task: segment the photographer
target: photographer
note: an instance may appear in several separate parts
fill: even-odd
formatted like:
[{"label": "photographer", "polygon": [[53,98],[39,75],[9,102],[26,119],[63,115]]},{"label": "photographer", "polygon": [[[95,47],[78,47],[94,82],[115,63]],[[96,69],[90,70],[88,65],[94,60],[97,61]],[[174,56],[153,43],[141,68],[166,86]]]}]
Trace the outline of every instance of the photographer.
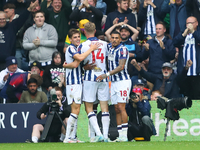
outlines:
[{"label": "photographer", "polygon": [[144,137],[145,142],[146,141],[150,141],[150,138],[151,136],[156,134],[155,127],[154,127],[152,119],[150,117],[150,113],[151,107],[148,100],[146,99],[149,99],[145,96],[143,96],[142,91],[140,88],[134,88],[130,94],[130,97],[129,102],[126,106],[126,111],[129,117],[128,128],[128,141],[130,141],[134,139],[136,137]]},{"label": "photographer", "polygon": [[[68,104],[67,103],[67,99],[62,94],[62,89],[58,87],[55,87],[55,89],[57,97],[56,102],[59,106],[59,110],[58,113],[62,119],[63,121],[65,118],[65,122],[66,121],[70,114],[70,108]],[[53,141],[55,142],[58,141],[59,137],[58,137],[61,133],[61,129],[62,125],[58,117],[56,116],[54,116],[54,117],[49,130],[48,135],[52,137],[52,138],[48,140]],[[40,124],[36,124],[33,126],[32,137],[31,141],[27,140],[26,142],[29,142],[38,143],[38,139],[39,140],[41,135],[40,134],[44,129],[44,125]],[[51,104],[52,106],[54,102],[45,103],[44,104],[41,109],[37,112],[37,118],[40,119],[44,119],[47,117],[46,113],[50,113],[52,110]]]}]

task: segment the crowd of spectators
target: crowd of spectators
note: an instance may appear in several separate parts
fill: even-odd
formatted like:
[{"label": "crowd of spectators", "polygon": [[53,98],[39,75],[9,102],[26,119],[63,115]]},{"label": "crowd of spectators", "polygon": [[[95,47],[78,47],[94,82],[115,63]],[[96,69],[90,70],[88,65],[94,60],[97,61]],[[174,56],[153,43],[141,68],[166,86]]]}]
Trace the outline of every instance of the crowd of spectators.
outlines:
[{"label": "crowd of spectators", "polygon": [[[199,0],[0,0],[0,91],[1,103],[46,102],[50,95],[51,89],[58,86],[62,89],[64,95],[66,96],[65,81],[65,68],[62,67],[65,60],[65,53],[66,49],[71,43],[67,35],[69,30],[74,28],[81,32],[81,43],[87,40],[84,34],[84,24],[88,22],[93,22],[96,27],[96,36],[109,43],[111,38],[110,34],[114,31],[119,32],[121,36],[123,45],[128,49],[129,53],[128,70],[132,83],[132,88],[138,84],[138,79],[147,80],[148,89],[147,94],[149,101],[151,92],[155,92],[168,98],[180,97],[184,95],[196,99],[200,98],[200,32],[198,25],[200,18],[200,4]],[[92,68],[92,65],[86,67]],[[43,78],[43,82],[39,76]]]}]

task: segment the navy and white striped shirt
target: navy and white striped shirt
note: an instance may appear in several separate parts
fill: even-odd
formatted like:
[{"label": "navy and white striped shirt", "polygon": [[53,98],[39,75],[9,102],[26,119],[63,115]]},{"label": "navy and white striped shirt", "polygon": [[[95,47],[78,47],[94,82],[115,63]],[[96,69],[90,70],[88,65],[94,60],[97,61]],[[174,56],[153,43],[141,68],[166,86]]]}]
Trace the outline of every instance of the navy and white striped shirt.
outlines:
[{"label": "navy and white striped shirt", "polygon": [[123,70],[111,76],[111,81],[115,81],[126,80],[130,79],[127,68],[128,61],[129,57],[129,53],[127,48],[121,44],[120,44],[116,47],[112,48],[112,45],[110,44],[108,44],[108,57],[109,67],[110,71],[114,70],[115,68],[119,66],[119,60],[122,59],[126,59],[126,62]]},{"label": "navy and white striped shirt", "polygon": [[[106,65],[106,59],[108,50],[107,47],[107,42],[100,40],[95,37],[90,37],[92,38],[88,38],[87,41],[86,41],[79,45],[78,50],[79,52],[80,50],[82,54],[83,53],[87,51],[89,49],[92,42],[96,42],[100,43],[100,47],[96,50],[91,53],[85,58],[83,63],[86,64],[88,61],[88,65],[89,64],[93,63],[97,65],[96,66],[93,70],[85,70],[84,75],[84,80],[89,81],[95,81],[96,83],[96,79],[99,75],[104,74],[107,72]],[[107,82],[108,81],[107,78],[103,80],[103,82]]]},{"label": "navy and white striped shirt", "polygon": [[[144,30],[144,35],[156,34],[156,30],[155,29],[156,27],[154,17],[154,8],[150,5],[148,5],[147,8],[147,19],[146,24]],[[153,0],[152,1],[153,3]]]},{"label": "navy and white striped shirt", "polygon": [[196,70],[197,65],[196,56],[195,40],[195,37],[194,39],[193,34],[188,34],[185,39],[184,48],[183,47],[183,52],[184,66],[186,65],[187,61],[187,60],[191,60],[193,63],[191,67],[190,67],[188,71],[187,76],[195,76],[197,75]]},{"label": "navy and white striped shirt", "polygon": [[[82,84],[82,77],[80,65],[76,68],[71,69],[67,68],[66,69],[66,85],[78,84]],[[65,56],[66,63],[70,63],[74,61],[75,59],[72,57],[76,54],[81,52],[78,52],[76,47],[74,47],[76,46],[72,44],[68,46],[66,51]]]}]

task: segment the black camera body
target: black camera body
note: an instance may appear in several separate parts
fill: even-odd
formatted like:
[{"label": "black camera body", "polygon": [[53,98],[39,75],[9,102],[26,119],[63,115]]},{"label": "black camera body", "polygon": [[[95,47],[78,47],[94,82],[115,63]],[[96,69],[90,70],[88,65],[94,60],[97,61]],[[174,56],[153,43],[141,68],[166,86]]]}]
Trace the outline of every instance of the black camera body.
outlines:
[{"label": "black camera body", "polygon": [[130,96],[129,102],[132,103],[134,103],[132,100],[139,98],[139,97],[140,96],[135,93],[131,91],[129,96]]},{"label": "black camera body", "polygon": [[165,117],[170,119],[171,120],[178,120],[180,118],[178,110],[179,111],[180,111],[185,108],[189,109],[192,105],[192,101],[191,99],[187,97],[183,97],[177,98],[168,99],[164,97],[158,97],[157,102],[157,108],[161,109],[162,110],[166,109]]}]

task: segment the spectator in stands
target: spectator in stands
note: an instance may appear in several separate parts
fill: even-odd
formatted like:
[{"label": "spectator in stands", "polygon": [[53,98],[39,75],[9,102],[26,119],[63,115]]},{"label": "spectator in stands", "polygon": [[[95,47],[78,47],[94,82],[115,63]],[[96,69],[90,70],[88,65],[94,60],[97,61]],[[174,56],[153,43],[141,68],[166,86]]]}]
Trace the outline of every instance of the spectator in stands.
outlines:
[{"label": "spectator in stands", "polygon": [[8,22],[6,22],[6,15],[4,12],[0,11],[0,48],[1,46],[0,51],[1,55],[0,56],[0,71],[6,67],[6,65],[5,61],[7,57],[11,56],[15,56],[15,47],[16,35],[18,31],[23,25],[27,19],[30,13],[28,12],[33,11],[33,10],[37,5],[38,4],[38,0],[37,0],[33,3],[31,3],[29,7],[16,19],[10,23]]},{"label": "spectator in stands", "polygon": [[[7,0],[8,3],[13,3],[15,6],[16,7],[15,12],[16,14],[20,14],[22,12],[26,9],[27,9],[27,7],[31,4],[29,3],[36,1],[34,0],[35,1],[31,0]],[[40,2],[40,1],[41,0],[37,1]]]},{"label": "spectator in stands", "polygon": [[[161,12],[166,14],[169,13],[170,15],[170,35],[173,39],[181,30],[183,32],[185,28],[186,24],[185,20],[187,19],[188,15],[186,9],[186,4],[185,6],[186,0],[175,0],[175,4],[171,3],[170,2],[170,0],[164,0],[162,5],[161,8]],[[169,6],[169,2],[171,4]]]},{"label": "spectator in stands", "polygon": [[[58,114],[60,115],[61,119],[65,121],[65,123],[67,122],[67,118],[68,118],[71,112],[71,111],[67,102],[67,98],[62,95],[62,89],[61,89],[57,87],[55,88],[57,97],[56,104],[57,102],[59,106],[59,110]],[[61,133],[61,129],[62,125],[58,117],[56,116],[55,116],[52,121],[48,134],[48,136],[52,136],[52,137],[54,140],[54,142],[58,142],[59,140],[59,136]],[[44,125],[40,124],[35,124],[33,127],[31,140],[25,141],[28,142],[38,143],[39,139],[40,139],[41,133],[44,129]],[[37,112],[37,118],[40,119],[44,119],[48,116],[45,114],[49,113],[48,114],[52,112],[50,105],[49,107],[48,103],[44,103],[44,104],[41,109]]]},{"label": "spectator in stands", "polygon": [[190,17],[188,17],[186,21],[186,26],[187,26],[184,32],[180,32],[174,39],[174,45],[179,48],[179,53],[177,65],[177,71],[179,75],[183,69],[186,65],[186,62],[191,59],[193,61],[193,65],[192,66],[189,70],[187,74],[187,78],[186,81],[184,89],[183,87],[184,93],[185,95],[190,97],[192,98],[199,99],[200,97],[200,87],[199,89],[200,81],[200,61],[199,63],[200,55],[200,49],[199,45],[200,41],[200,31],[198,27],[198,22],[196,18],[192,16]]},{"label": "spectator in stands", "polygon": [[11,76],[8,79],[5,85],[1,91],[0,93],[0,97],[4,98],[6,99],[6,103],[16,103],[20,100],[22,92],[25,90],[27,90],[27,81],[31,78],[35,78],[37,81],[39,86],[41,85],[43,81],[41,76],[37,74],[32,74],[28,72],[23,72],[25,73],[15,73]]},{"label": "spectator in stands", "polygon": [[130,4],[129,8],[131,9],[133,14],[135,15],[136,23],[137,30],[139,30],[140,32],[141,28],[139,27],[138,26],[138,15],[140,3],[139,0],[130,0]]},{"label": "spectator in stands", "polygon": [[[57,49],[62,55],[63,61],[64,59],[64,55],[63,51],[65,39],[69,30],[69,26],[68,21],[69,23],[69,17],[72,11],[71,4],[70,0],[53,0],[52,3],[53,10],[48,10],[47,7],[47,0],[44,0],[41,4],[41,9],[45,14],[47,24],[48,23],[54,26],[58,34],[58,40]],[[51,54],[52,56],[52,53]]]},{"label": "spectator in stands", "polygon": [[3,8],[5,13],[6,13],[6,17],[7,17],[6,21],[9,22],[13,22],[11,21],[19,17],[19,15],[17,14],[15,14],[15,5],[11,3],[6,3]]},{"label": "spectator in stands", "polygon": [[143,33],[145,39],[149,34],[152,37],[156,35],[156,25],[159,21],[163,21],[163,19],[165,16],[164,14],[160,13],[159,8],[160,8],[163,1],[164,0],[144,0],[144,2],[140,4],[138,16],[138,22],[142,22],[141,28],[141,32]]},{"label": "spectator in stands", "polygon": [[19,103],[42,103],[47,102],[47,96],[44,92],[40,91],[37,90],[38,86],[37,81],[35,78],[30,78],[27,83],[27,85],[28,91],[23,91],[23,92],[20,99]]},{"label": "spectator in stands", "polygon": [[24,72],[23,70],[19,69],[17,64],[17,60],[14,56],[10,56],[6,58],[6,69],[2,70],[0,73],[0,90],[4,87],[7,81],[8,77],[12,75],[14,73]]},{"label": "spectator in stands", "polygon": [[136,28],[136,22],[135,15],[131,13],[131,10],[129,8],[129,0],[117,0],[117,4],[118,8],[113,12],[109,13],[107,17],[104,31],[106,31],[112,26],[117,23],[124,22],[133,27]]},{"label": "spectator in stands", "polygon": [[153,74],[161,73],[162,64],[165,62],[169,62],[175,58],[175,55],[176,51],[172,41],[168,36],[165,36],[166,28],[164,23],[162,22],[158,22],[156,25],[156,36],[144,43],[143,53],[142,60],[146,60],[149,56],[148,72],[155,73]]},{"label": "spectator in stands", "polygon": [[183,84],[187,75],[188,70],[191,66],[192,65],[192,61],[190,60],[188,60],[185,68],[183,69],[181,74],[179,75],[174,74],[172,71],[172,66],[169,62],[165,62],[162,66],[162,74],[155,74],[148,72],[147,72],[142,69],[141,68],[134,59],[131,62],[139,72],[141,76],[145,78],[148,81],[154,84],[153,90],[151,91],[158,90],[159,90],[163,96],[167,97],[168,98],[175,98],[180,97],[180,87],[182,82]]},{"label": "spectator in stands", "polygon": [[96,7],[98,9],[104,14],[102,15],[106,15],[107,5],[104,1],[103,3],[103,0],[97,0]]},{"label": "spectator in stands", "polygon": [[38,74],[41,76],[43,76],[43,72],[41,64],[37,61],[34,61],[31,65],[30,67],[31,73]]},{"label": "spectator in stands", "polygon": [[[74,9],[70,16],[70,20],[76,21],[80,22],[79,21],[83,19],[87,19],[91,22],[95,23],[96,27],[97,30],[101,30],[101,22],[103,15],[103,14],[99,9],[95,8],[96,4],[96,0],[84,0],[82,4],[78,9]],[[85,8],[86,10],[85,12],[81,11],[82,8]]]},{"label": "spectator in stands", "polygon": [[[150,106],[149,102],[145,96],[143,96],[142,91],[140,88],[134,88],[130,94],[129,104],[126,104],[126,111],[129,117],[129,119],[128,126],[129,124],[128,131],[128,141],[130,141],[137,137],[143,137],[144,139],[144,141],[150,141],[150,139],[152,135],[156,135],[156,132],[155,127],[151,118],[150,117],[151,106]],[[134,94],[137,97],[133,97],[130,95]]]},{"label": "spectator in stands", "polygon": [[44,83],[43,86],[48,89],[49,92],[52,88],[53,88],[57,86],[63,89],[62,90],[64,89],[64,80],[65,68],[64,70],[63,65],[61,61],[61,56],[60,52],[54,52],[52,56],[52,61],[50,66],[49,64],[48,68],[47,66],[44,72],[43,79]]},{"label": "spectator in stands", "polygon": [[136,88],[140,88],[142,90],[142,94],[145,96],[147,96],[147,100],[150,100],[151,98],[150,93],[150,89],[146,88],[146,84],[144,80],[145,79],[138,79],[134,84],[131,90],[132,92],[132,89]]},{"label": "spectator in stands", "polygon": [[151,101],[156,101],[157,99],[157,97],[162,96],[161,92],[158,90],[156,90],[152,92],[151,97]]},{"label": "spectator in stands", "polygon": [[104,41],[106,41],[105,35],[103,31],[99,30],[96,30],[95,37],[96,37],[101,40]]},{"label": "spectator in stands", "polygon": [[44,12],[40,11],[36,11],[38,12],[35,12],[34,17],[35,24],[31,27],[26,30],[23,40],[23,46],[25,50],[29,50],[29,65],[35,61],[36,61],[40,62],[42,67],[44,68],[49,65],[51,64],[52,56],[52,54],[56,51],[57,51],[56,47],[58,39],[58,36],[55,28],[51,25],[44,22],[45,20]]},{"label": "spectator in stands", "polygon": [[197,18],[197,21],[200,22],[200,1],[198,0],[186,0],[186,5],[185,3],[188,13],[192,13],[189,15],[191,15]]}]

